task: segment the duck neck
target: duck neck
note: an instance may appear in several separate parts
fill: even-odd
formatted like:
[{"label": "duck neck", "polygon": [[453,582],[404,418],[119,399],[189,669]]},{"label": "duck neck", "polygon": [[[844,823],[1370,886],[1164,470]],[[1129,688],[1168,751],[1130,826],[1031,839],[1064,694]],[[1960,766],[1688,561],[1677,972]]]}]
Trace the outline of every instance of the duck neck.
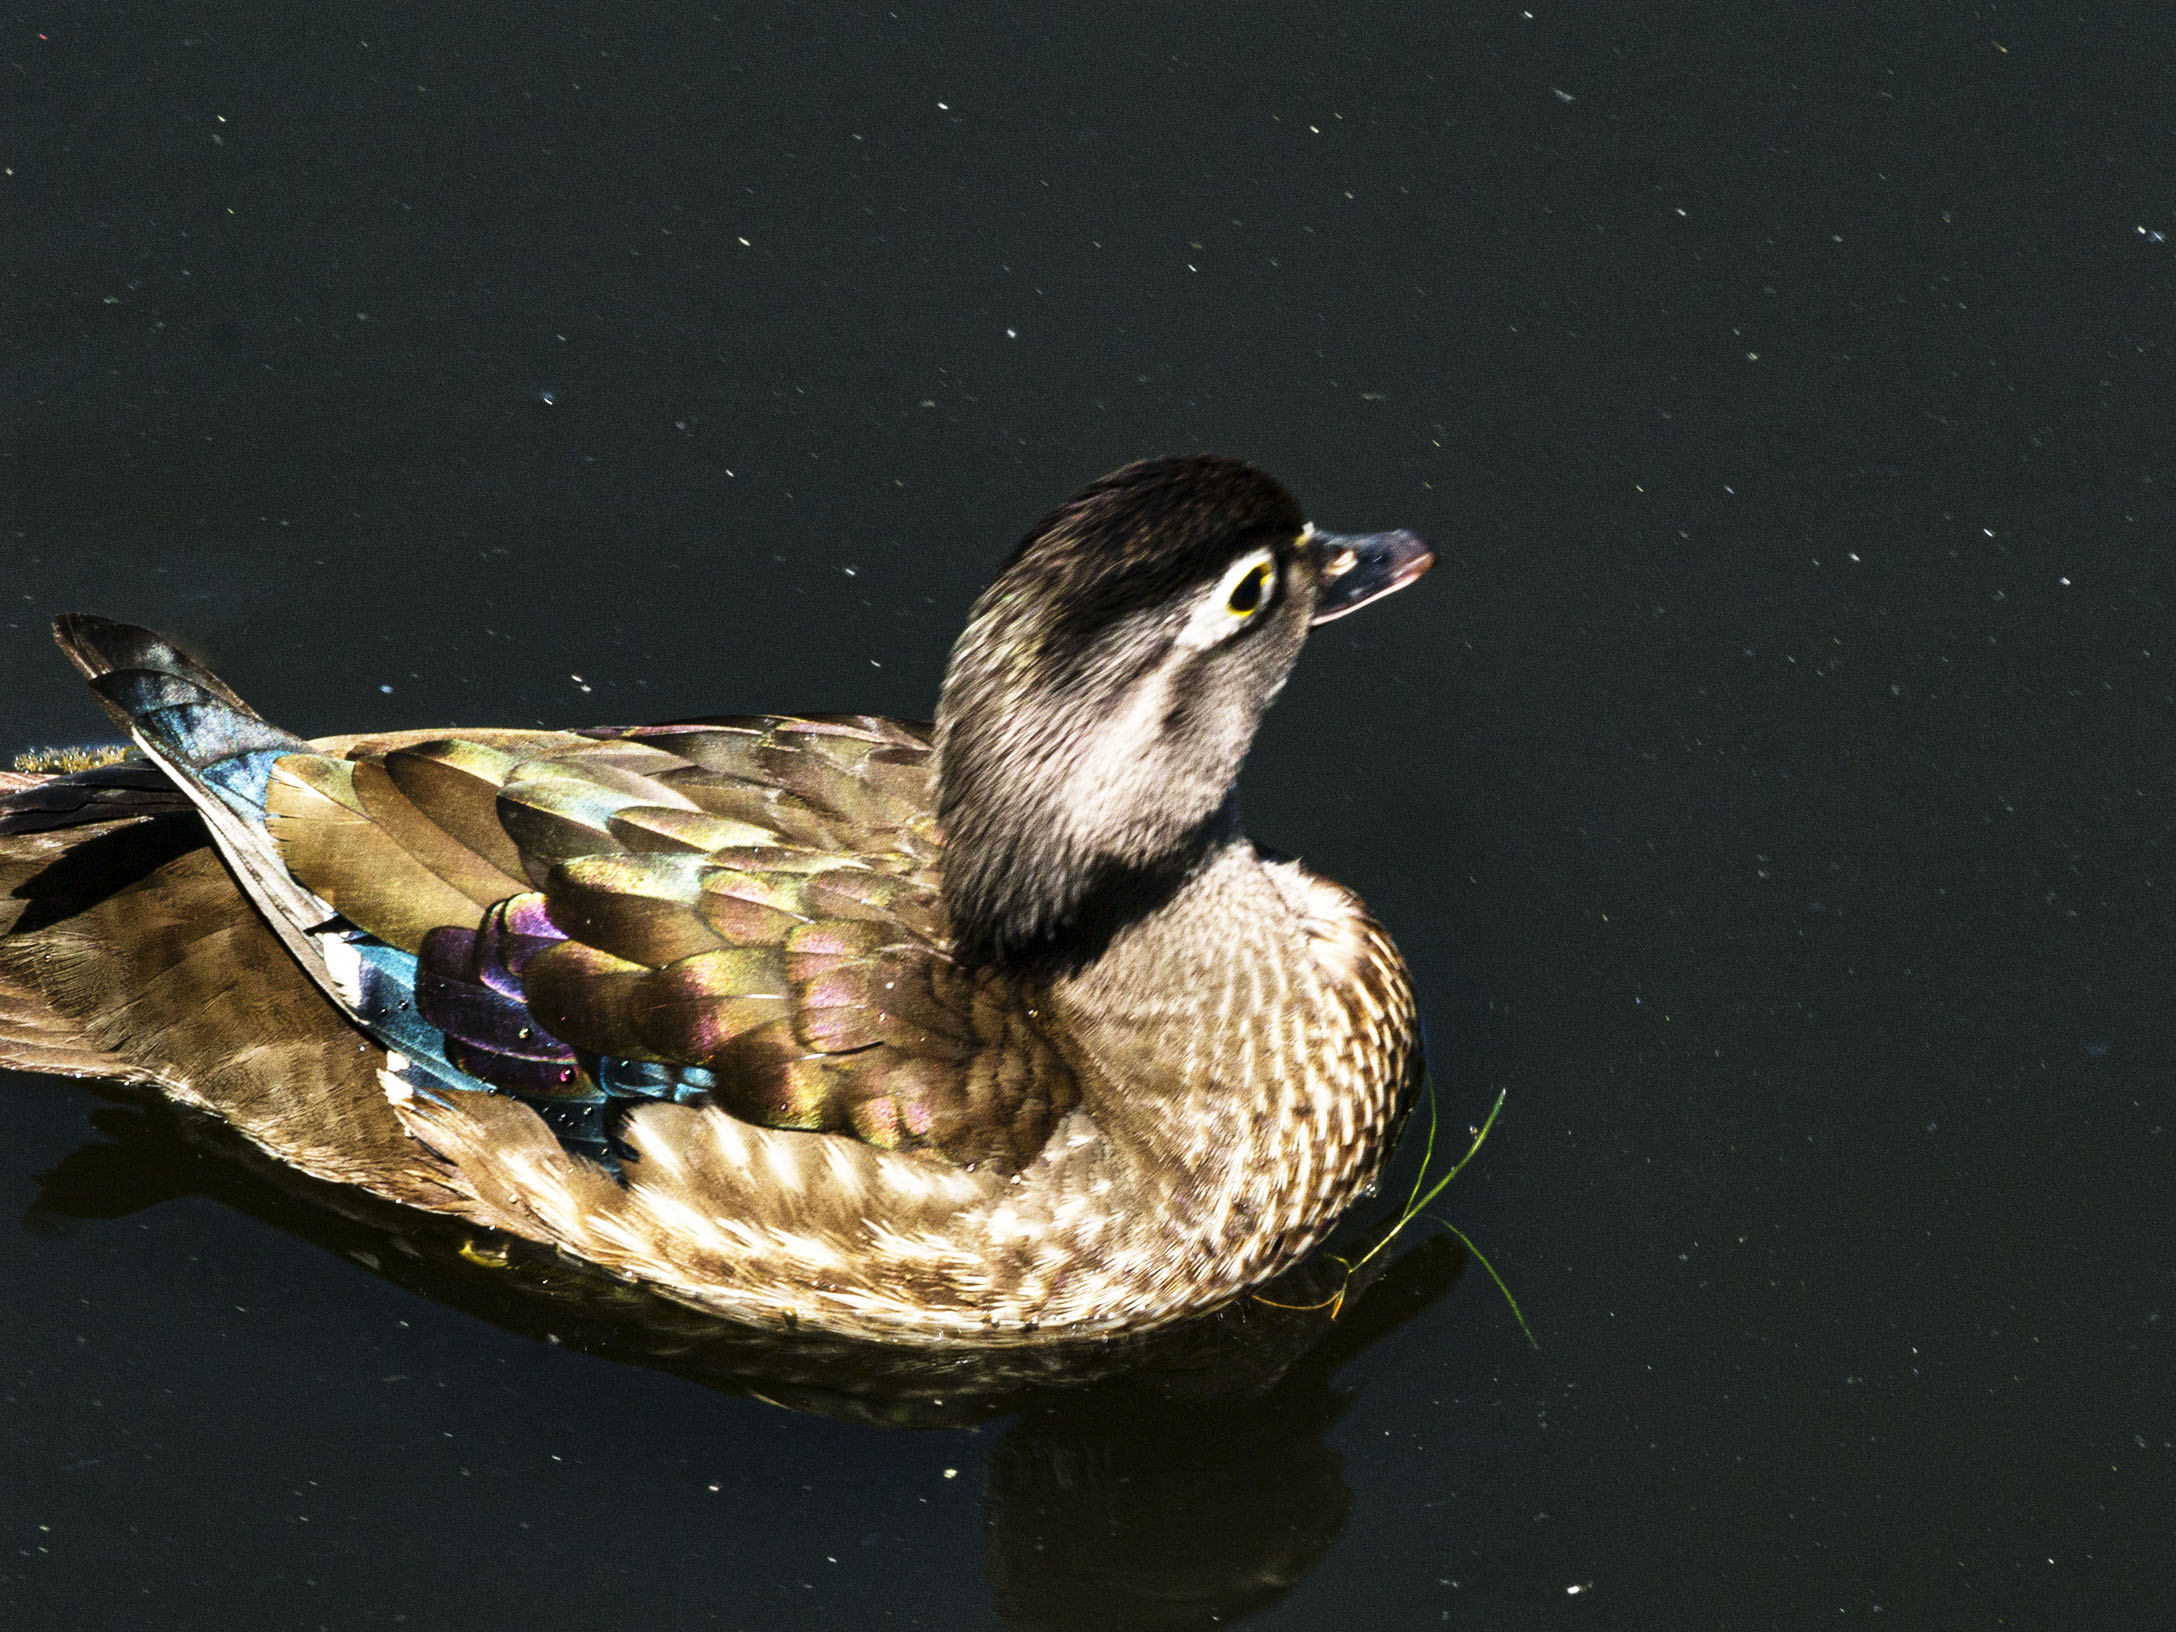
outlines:
[{"label": "duck neck", "polygon": [[1082,1050],[1084,1105],[1151,1193],[1141,1199],[1212,1254],[1289,1251],[1334,1216],[1373,1175],[1398,1093],[1386,1051],[1359,1043],[1368,1023],[1346,982],[1318,954],[1323,938],[1295,893],[1308,888],[1265,864],[1247,841],[1233,836],[1217,847],[1160,909],[1121,928],[1093,964],[1054,980],[1049,990],[1065,1034]]},{"label": "duck neck", "polygon": [[1157,912],[1124,925],[1091,964],[1042,978],[1030,1006],[1080,1084],[1079,1126],[1052,1142],[1018,1194],[1008,1192],[998,1210],[1017,1232],[1025,1209],[1043,1209],[1032,1233],[1078,1246],[1051,1259],[1078,1307],[1103,1312],[1161,1298],[1210,1303],[1273,1276],[1313,1248],[1380,1169],[1417,1059],[1411,989],[1395,950],[1351,894],[1288,863],[1265,863],[1243,839],[1219,845]]}]

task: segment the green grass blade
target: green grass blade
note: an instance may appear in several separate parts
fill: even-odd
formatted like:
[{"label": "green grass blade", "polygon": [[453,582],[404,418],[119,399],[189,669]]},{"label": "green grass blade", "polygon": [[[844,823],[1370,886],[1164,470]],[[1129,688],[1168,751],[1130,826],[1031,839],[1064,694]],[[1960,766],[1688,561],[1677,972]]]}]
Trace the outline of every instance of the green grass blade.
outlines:
[{"label": "green grass blade", "polygon": [[1520,1328],[1532,1347],[1538,1350],[1539,1344],[1530,1328],[1516,1299],[1503,1279],[1490,1262],[1461,1230],[1440,1217],[1433,1221],[1452,1233],[1489,1275],[1505,1298]]}]

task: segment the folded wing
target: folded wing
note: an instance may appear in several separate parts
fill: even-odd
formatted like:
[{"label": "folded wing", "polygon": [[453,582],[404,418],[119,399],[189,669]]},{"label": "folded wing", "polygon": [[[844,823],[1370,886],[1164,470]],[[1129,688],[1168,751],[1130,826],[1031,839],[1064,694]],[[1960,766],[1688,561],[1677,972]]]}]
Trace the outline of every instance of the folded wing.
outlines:
[{"label": "folded wing", "polygon": [[946,955],[925,729],[860,716],[735,719],[623,730],[362,741],[339,753],[290,753],[274,761],[265,792],[265,828],[291,878],[361,932],[333,961],[350,1009],[433,1088],[489,1087],[533,1103],[572,1147],[606,1155],[614,1104],[635,1099],[717,1104],[761,1126],[826,1132],[960,1166],[1022,1167],[1078,1097],[1071,1072],[1036,1024],[1034,994],[1000,971],[962,971]]}]

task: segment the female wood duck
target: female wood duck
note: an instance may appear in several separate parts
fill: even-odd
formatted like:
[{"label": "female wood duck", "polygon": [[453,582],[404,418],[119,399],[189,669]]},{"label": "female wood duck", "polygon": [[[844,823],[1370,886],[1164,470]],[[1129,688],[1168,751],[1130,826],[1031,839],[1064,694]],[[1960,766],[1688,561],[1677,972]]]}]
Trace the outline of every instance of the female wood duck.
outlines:
[{"label": "female wood duck", "polygon": [[952,655],[933,728],[867,716],[756,717],[580,731],[424,731],[304,741],[268,724],[207,670],[151,632],[87,615],[62,617],[56,638],[145,756],[73,774],[15,777],[0,821],[0,1063],[156,1085],[308,1174],[537,1241],[727,1317],[893,1340],[1003,1342],[1143,1330],[1213,1306],[1295,1263],[1375,1178],[1420,1068],[1414,996],[1396,949],[1353,894],[1241,836],[1232,795],[1239,764],[1310,628],[1410,583],[1433,559],[1410,533],[1341,537],[1314,530],[1275,481],[1237,460],[1192,455],[1135,463],[1089,486],[1030,532],[980,599]]}]

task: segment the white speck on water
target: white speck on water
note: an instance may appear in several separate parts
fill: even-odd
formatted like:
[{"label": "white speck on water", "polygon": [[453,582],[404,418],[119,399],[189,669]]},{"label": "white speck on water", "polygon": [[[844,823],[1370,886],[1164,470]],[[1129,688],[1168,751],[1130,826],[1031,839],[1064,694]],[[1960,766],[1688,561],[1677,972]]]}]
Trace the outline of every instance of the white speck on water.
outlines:
[{"label": "white speck on water", "polygon": [[556,392],[551,389],[540,389],[537,394],[537,400],[547,407],[556,405]]},{"label": "white speck on water", "polygon": [[392,694],[394,687],[389,684],[381,684],[378,689],[383,694]]},{"label": "white speck on water", "polygon": [[1008,339],[1017,339],[1017,333],[1016,329],[1008,327],[1005,332]]},{"label": "white speck on water", "polygon": [[1575,101],[1574,95],[1563,90],[1552,87],[1553,94],[1563,103],[1570,104]]},{"label": "white speck on water", "polygon": [[856,567],[847,566],[842,569],[846,576],[853,577],[858,575]]}]

